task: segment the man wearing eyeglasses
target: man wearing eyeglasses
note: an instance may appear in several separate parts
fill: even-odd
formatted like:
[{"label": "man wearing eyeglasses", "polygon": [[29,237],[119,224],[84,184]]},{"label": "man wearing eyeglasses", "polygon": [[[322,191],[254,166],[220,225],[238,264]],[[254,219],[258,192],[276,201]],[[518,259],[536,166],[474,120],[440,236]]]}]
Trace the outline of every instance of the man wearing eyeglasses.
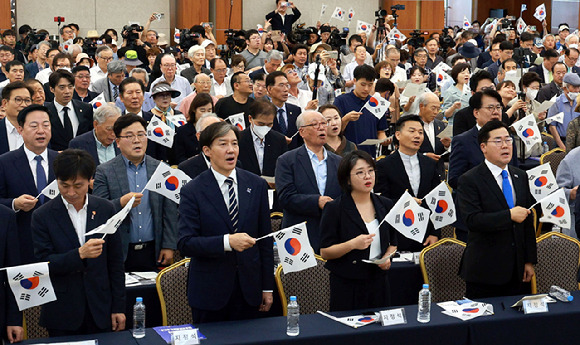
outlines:
[{"label": "man wearing eyeglasses", "polygon": [[107,63],[107,77],[103,78],[92,84],[91,89],[94,92],[98,94],[103,94],[106,102],[116,102],[119,97],[120,93],[119,88],[120,83],[124,80],[127,70],[125,63],[119,60],[115,60]]},{"label": "man wearing eyeglasses", "polygon": [[87,66],[79,65],[72,69],[73,76],[75,77],[74,91],[73,95],[73,99],[76,100],[87,103],[90,103],[94,98],[98,96],[97,93],[89,90],[90,82],[91,81],[90,70]]},{"label": "man wearing eyeglasses", "polygon": [[2,106],[5,110],[6,117],[0,121],[0,154],[16,150],[21,147],[23,143],[23,139],[21,135],[18,131],[18,124],[17,119],[18,113],[32,102],[31,98],[34,93],[35,92],[22,82],[15,82],[6,86],[3,91]]},{"label": "man wearing eyeglasses", "polygon": [[146,121],[138,115],[127,114],[118,118],[113,127],[116,138],[116,143],[121,153],[112,160],[98,166],[95,175],[93,195],[112,200],[118,213],[135,195],[135,201],[130,214],[120,227],[125,261],[125,271],[156,271],[158,265],[168,265],[172,263],[173,256],[177,241],[177,207],[175,203],[159,194],[143,189],[155,171],[160,162],[150,156],[146,155],[147,146]]},{"label": "man wearing eyeglasses", "polygon": [[483,125],[478,134],[477,141],[485,160],[467,172],[459,179],[458,190],[458,207],[468,230],[467,246],[464,251],[459,273],[466,283],[466,296],[470,299],[523,294],[530,293],[530,281],[534,274],[534,265],[537,261],[536,241],[532,217],[528,208],[533,204],[533,198],[530,194],[527,173],[510,165],[513,154],[513,138],[510,136],[507,125],[495,118]]},{"label": "man wearing eyeglasses", "polygon": [[180,95],[172,98],[171,103],[171,107],[175,108],[180,101],[192,92],[191,86],[188,80],[181,76],[176,74],[176,68],[177,66],[175,57],[169,53],[165,53],[161,59],[160,69],[163,75],[152,82],[151,87],[152,90],[157,83],[164,81],[170,84],[172,89],[174,89],[180,92]]},{"label": "man wearing eyeglasses", "polygon": [[91,79],[91,85],[98,81],[98,80],[107,77],[107,64],[113,60],[113,50],[107,46],[104,45],[97,48],[96,53],[96,59],[97,63],[90,69]]},{"label": "man wearing eyeglasses", "polygon": [[243,113],[244,115],[245,127],[249,126],[248,111],[250,106],[255,99],[249,97],[251,96],[253,89],[253,85],[249,76],[243,72],[236,72],[228,82],[233,90],[233,94],[229,96],[219,99],[215,106],[215,112],[220,118],[225,119],[232,115]]},{"label": "man wearing eyeglasses", "polygon": [[322,210],[327,203],[340,195],[341,191],[337,177],[338,166],[342,157],[327,151],[325,147],[328,122],[321,113],[314,111],[306,111],[299,115],[296,121],[300,135],[304,141],[303,145],[280,156],[277,161],[275,175],[276,186],[280,204],[283,208],[284,216],[282,226],[284,228],[306,221],[310,243],[315,253],[320,253],[320,233],[319,226]]},{"label": "man wearing eyeglasses", "polygon": [[220,58],[215,58],[210,61],[210,69],[213,77],[212,81],[212,85],[210,91],[210,95],[217,97],[217,99],[229,96],[233,93],[232,87],[226,78],[227,66],[224,60]]}]

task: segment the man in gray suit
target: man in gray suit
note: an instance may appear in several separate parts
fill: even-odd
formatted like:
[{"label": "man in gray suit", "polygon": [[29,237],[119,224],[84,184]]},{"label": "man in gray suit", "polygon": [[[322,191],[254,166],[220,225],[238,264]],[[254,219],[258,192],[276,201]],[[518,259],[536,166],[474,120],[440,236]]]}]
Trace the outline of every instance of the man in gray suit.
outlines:
[{"label": "man in gray suit", "polygon": [[93,194],[113,201],[117,211],[124,207],[134,195],[136,198],[129,216],[125,220],[119,229],[123,244],[123,251],[125,259],[125,271],[147,271],[156,270],[158,265],[168,265],[172,263],[174,252],[177,242],[177,204],[159,194],[143,189],[155,171],[160,162],[145,154],[147,148],[146,121],[140,116],[127,114],[119,118],[115,123],[113,129],[117,138],[116,142],[121,154],[106,163],[99,165],[95,174],[94,189]]},{"label": "man in gray suit", "polygon": [[107,77],[97,80],[91,87],[91,91],[95,92],[99,94],[103,93],[105,98],[106,102],[115,102],[119,96],[120,92],[118,87],[125,77],[126,69],[126,65],[122,61],[118,60],[114,60],[107,64]]}]

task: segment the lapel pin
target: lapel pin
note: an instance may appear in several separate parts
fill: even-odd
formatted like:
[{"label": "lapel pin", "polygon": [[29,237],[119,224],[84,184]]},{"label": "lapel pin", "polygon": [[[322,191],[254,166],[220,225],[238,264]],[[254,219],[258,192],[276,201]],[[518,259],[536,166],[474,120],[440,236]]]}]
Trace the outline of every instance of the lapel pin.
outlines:
[{"label": "lapel pin", "polygon": [[520,177],[516,174],[514,174],[515,179],[516,178],[518,178]]},{"label": "lapel pin", "polygon": [[92,211],[91,221],[92,219],[93,221],[96,214],[96,211]]},{"label": "lapel pin", "polygon": [[247,188],[247,193],[250,194],[252,189],[251,188]]}]

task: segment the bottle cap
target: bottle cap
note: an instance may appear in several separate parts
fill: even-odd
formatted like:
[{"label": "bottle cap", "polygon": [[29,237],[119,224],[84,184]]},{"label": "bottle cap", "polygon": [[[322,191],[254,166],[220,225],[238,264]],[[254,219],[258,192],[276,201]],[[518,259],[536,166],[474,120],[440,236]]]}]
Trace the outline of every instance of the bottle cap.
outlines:
[{"label": "bottle cap", "polygon": [[423,289],[428,289],[429,288],[429,284],[423,284]]},{"label": "bottle cap", "polygon": [[143,302],[143,298],[141,297],[137,297],[136,300],[136,302]]},{"label": "bottle cap", "polygon": [[296,301],[296,299],[297,301],[296,296],[290,296],[290,301]]},{"label": "bottle cap", "polygon": [[567,297],[568,302],[569,301],[573,301],[574,297],[570,295],[570,296]]}]

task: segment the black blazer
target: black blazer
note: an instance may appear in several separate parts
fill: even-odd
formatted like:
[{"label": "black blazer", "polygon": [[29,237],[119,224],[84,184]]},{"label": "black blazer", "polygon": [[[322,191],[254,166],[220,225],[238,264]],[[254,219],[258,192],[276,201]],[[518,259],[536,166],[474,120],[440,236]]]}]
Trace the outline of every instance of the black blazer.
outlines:
[{"label": "black blazer", "polygon": [[[296,125],[296,118],[300,115],[302,111],[299,107],[289,103],[285,103],[288,126],[286,136],[289,138],[299,131]],[[300,134],[296,134],[291,142],[288,146],[289,150],[295,149],[303,144],[302,138]],[[278,119],[278,115],[276,114],[273,125],[272,129],[276,131],[281,133],[279,124]]]},{"label": "black blazer", "polygon": [[[70,330],[78,329],[83,322],[86,313],[91,313],[96,325],[102,329],[111,329],[111,313],[125,313],[125,298],[124,267],[120,231],[106,236],[102,254],[94,259],[81,259],[78,250],[80,246],[78,237],[61,197],[57,197],[41,206],[33,215],[32,222],[34,250],[40,261],[49,261],[51,280],[58,300],[43,305],[39,324],[49,329]],[[86,228],[87,232],[105,223],[116,212],[113,205],[110,201],[87,194],[88,198]],[[96,234],[85,239],[100,238],[103,236]]]},{"label": "black blazer", "polygon": [[193,122],[189,122],[184,125],[180,127],[176,128],[176,133],[174,139],[173,148],[175,156],[176,162],[179,164],[196,155],[201,152],[199,145],[196,135],[196,131],[195,126]]},{"label": "black blazer", "polygon": [[[0,205],[0,240],[0,267],[10,267],[20,265],[20,255],[18,245],[18,231],[15,213],[7,207]],[[14,326],[22,326],[22,315],[19,311],[12,292],[7,282],[5,284],[6,275],[6,271],[0,271],[0,312],[0,339],[4,339],[7,325]]]},{"label": "black blazer", "polygon": [[281,16],[273,11],[269,13],[265,16],[266,20],[271,20],[270,22],[272,26],[272,30],[281,30],[283,33],[288,34],[292,31],[292,27],[293,23],[297,21],[301,17],[301,12],[296,8],[292,9],[293,14],[286,14],[284,22],[282,22]]},{"label": "black blazer", "polygon": [[542,64],[538,65],[535,65],[530,67],[528,72],[535,72],[540,77],[542,85],[547,83],[546,82],[544,76],[543,67],[542,69]]},{"label": "black blazer", "polygon": [[[58,115],[54,102],[46,102],[45,105],[49,111],[52,133],[52,137],[50,142],[52,150],[59,151],[67,149],[69,145],[69,141],[64,132],[64,127]],[[91,105],[77,100],[71,100],[72,104],[77,117],[78,117],[79,123],[78,129],[76,135],[78,136],[93,129],[93,109]]]},{"label": "black blazer", "polygon": [[425,136],[422,144],[419,150],[419,153],[424,153],[429,152],[434,153],[439,155],[445,152],[445,148],[441,142],[436,136],[440,133],[447,127],[445,123],[438,119],[434,119],[435,148],[433,148],[429,139],[426,132],[424,132]]},{"label": "black blazer", "polygon": [[75,89],[73,95],[73,99],[76,100],[87,103],[89,103],[95,98],[99,95],[98,93],[88,90],[87,98],[86,96],[83,101]]},{"label": "black blazer", "polygon": [[0,121],[0,155],[10,151],[7,133],[6,130],[6,123],[7,119],[5,118],[1,120]]},{"label": "black blazer", "polygon": [[549,83],[540,88],[537,95],[536,100],[539,102],[543,102],[547,100],[550,100],[553,96],[557,95],[557,96],[561,95],[562,91],[562,90],[558,88],[554,81],[553,81]]},{"label": "black blazer", "polygon": [[[97,149],[95,136],[93,130],[83,134],[71,140],[69,144],[69,148],[80,149],[87,151],[93,158],[97,166],[100,164]],[[116,155],[120,154],[120,151],[117,146],[115,142],[113,143],[115,150]]]},{"label": "black blazer", "polygon": [[[460,110],[454,115],[455,119],[453,123],[453,136],[456,136],[469,130],[473,128],[477,123],[475,118],[473,114],[473,108],[469,106]],[[502,115],[502,122],[509,125],[511,124],[509,116],[503,110]]]},{"label": "black blazer", "polygon": [[239,155],[238,160],[242,162],[245,170],[249,171],[259,176],[275,176],[276,163],[279,156],[285,153],[288,149],[285,137],[281,134],[275,131],[270,130],[265,137],[265,143],[263,161],[263,169],[261,172],[255,150],[251,130],[252,129],[248,128],[241,132],[239,147]]},{"label": "black blazer", "polygon": [[[209,167],[205,161],[204,157],[202,152],[190,158],[183,162],[178,165],[178,169],[182,171],[192,179],[195,179],[199,175],[205,171],[209,169]],[[236,163],[236,168],[242,168],[243,166],[239,159]]]},{"label": "black blazer", "polygon": [[[325,248],[348,241],[362,234],[369,234],[366,226],[355,205],[350,193],[343,193],[340,197],[326,204],[323,210],[320,224],[321,238],[321,248]],[[364,250],[353,250],[337,259],[328,260],[325,267],[333,273],[347,279],[368,279],[388,273],[377,266],[362,262],[363,258],[369,260],[370,247]],[[397,237],[394,229],[386,222],[382,223],[380,229],[381,252],[384,256],[389,245],[397,246]],[[372,202],[375,208],[376,218],[380,222],[393,207],[393,200],[371,193]]]},{"label": "black blazer", "polygon": [[[417,196],[414,194],[410,182],[400,155],[398,150],[376,163],[376,182],[374,191],[396,202],[403,195],[406,189],[413,197],[421,199],[435,188],[441,181],[436,162],[430,158],[418,153],[417,155],[421,172],[421,177]],[[399,248],[400,251],[420,251],[424,248],[422,244],[402,236],[398,236]],[[440,237],[440,229],[436,230],[430,222],[425,237],[431,235]],[[422,207],[426,207],[425,202]]]},{"label": "black blazer", "polygon": [[[147,142],[147,147],[146,154],[156,159],[164,162],[171,165],[176,163],[175,161],[175,157],[173,148],[170,148],[153,141],[149,140]],[[147,120],[147,125],[151,121],[154,115],[150,112],[143,111],[142,113],[143,119]]]},{"label": "black blazer", "polygon": [[[516,279],[521,280],[524,272],[524,263],[537,263],[536,241],[532,215],[529,215],[523,223],[519,224],[511,220],[509,208],[502,191],[484,161],[483,162],[476,167],[465,173],[459,180],[458,195],[458,206],[464,221],[468,228],[468,241],[462,259],[459,273],[465,281],[475,283],[499,285],[508,283],[516,272]],[[529,191],[527,173],[509,165],[509,170],[515,191],[515,205],[527,208],[533,204],[533,199]]]}]

